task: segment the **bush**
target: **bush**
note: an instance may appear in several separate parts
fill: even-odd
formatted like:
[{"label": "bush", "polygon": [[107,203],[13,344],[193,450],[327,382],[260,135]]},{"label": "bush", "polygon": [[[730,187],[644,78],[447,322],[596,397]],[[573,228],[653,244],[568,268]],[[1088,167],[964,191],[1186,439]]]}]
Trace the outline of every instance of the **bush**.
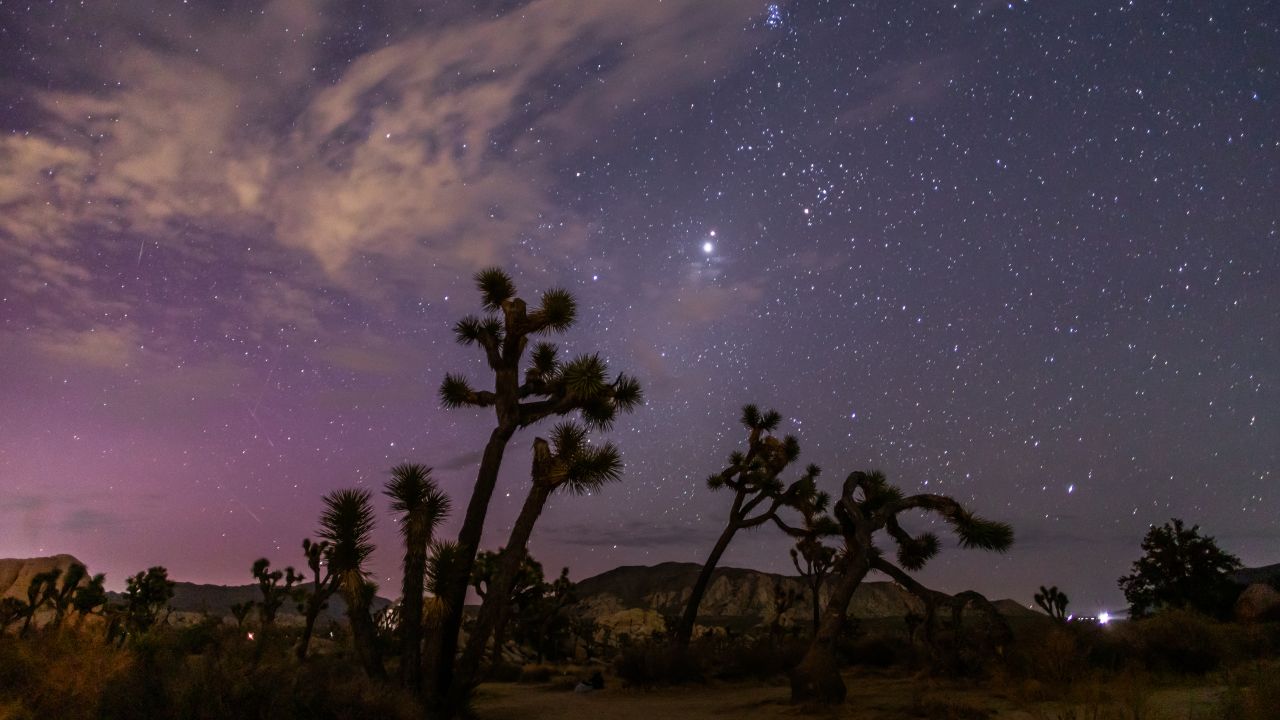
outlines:
[{"label": "bush", "polygon": [[524,666],[519,673],[518,682],[525,683],[544,683],[549,682],[554,673],[554,669],[547,665],[532,664]]},{"label": "bush", "polygon": [[802,659],[809,642],[793,638],[775,640],[771,638],[761,638],[754,640],[716,643],[707,656],[707,664],[710,674],[717,679],[728,680],[752,679],[769,680],[787,676]]},{"label": "bush", "polygon": [[661,642],[652,642],[632,645],[622,650],[615,660],[615,674],[629,686],[648,687],[703,682],[705,678],[704,662],[695,649],[687,649]]},{"label": "bush", "polygon": [[1236,653],[1238,640],[1227,626],[1195,613],[1181,610],[1170,610],[1147,619],[1136,621],[1128,628],[1133,634],[1138,656],[1149,670],[1202,675],[1220,667]]}]

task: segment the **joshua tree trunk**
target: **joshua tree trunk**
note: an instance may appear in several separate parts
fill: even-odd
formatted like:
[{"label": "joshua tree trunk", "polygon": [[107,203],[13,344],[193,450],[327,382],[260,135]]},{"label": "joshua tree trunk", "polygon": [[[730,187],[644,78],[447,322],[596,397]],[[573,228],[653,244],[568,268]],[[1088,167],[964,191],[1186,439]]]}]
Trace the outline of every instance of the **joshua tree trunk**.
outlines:
[{"label": "joshua tree trunk", "polygon": [[422,633],[424,584],[428,538],[422,537],[422,530],[427,528],[416,528],[413,537],[407,537],[404,576],[402,587],[401,618],[400,628],[402,637],[401,676],[405,687],[420,692],[422,685]]},{"label": "joshua tree trunk", "polygon": [[499,569],[482,605],[476,622],[456,670],[454,682],[454,696],[460,698],[470,691],[478,679],[477,672],[489,637],[504,618],[506,606],[510,603],[511,591],[525,556],[528,541],[537,520],[554,488],[535,481],[513,526],[507,544],[501,556]]},{"label": "joshua tree trunk", "polygon": [[811,585],[812,597],[812,618],[813,632],[816,637],[819,628],[821,612],[820,589],[820,583],[814,583]]},{"label": "joshua tree trunk", "polygon": [[[488,506],[495,487],[505,448],[517,428],[513,422],[500,422],[499,426],[494,429],[486,445],[473,491],[458,539],[458,562],[445,589],[444,605],[445,609],[435,661],[435,694],[449,693],[454,677],[454,665],[468,584],[483,531]],[[509,374],[510,394],[513,404],[517,386],[517,371],[504,369],[497,372],[497,383],[500,391],[504,383],[504,376]],[[498,413],[504,414],[500,404]],[[512,407],[513,414],[519,411]]]},{"label": "joshua tree trunk", "polygon": [[732,517],[729,523],[714,546],[693,587],[684,612],[675,634],[675,642],[682,647],[687,647],[692,637],[701,600],[706,591],[717,564],[728,547],[738,528]]},{"label": "joshua tree trunk", "polygon": [[[845,553],[837,567],[834,585],[825,611],[807,653],[791,675],[792,702],[840,703],[845,700],[846,688],[840,676],[834,650],[835,642],[846,622],[847,610],[854,593],[870,569],[870,559],[867,551]],[[863,548],[870,548],[870,534]]]},{"label": "joshua tree trunk", "polygon": [[303,631],[296,652],[297,657],[300,662],[306,659],[310,643],[313,633],[319,610],[318,603],[314,609],[309,606],[306,613]]},{"label": "joshua tree trunk", "polygon": [[368,676],[377,679],[385,678],[386,674],[377,645],[376,630],[370,613],[369,592],[362,584],[346,592],[347,611],[350,627],[356,652]]}]

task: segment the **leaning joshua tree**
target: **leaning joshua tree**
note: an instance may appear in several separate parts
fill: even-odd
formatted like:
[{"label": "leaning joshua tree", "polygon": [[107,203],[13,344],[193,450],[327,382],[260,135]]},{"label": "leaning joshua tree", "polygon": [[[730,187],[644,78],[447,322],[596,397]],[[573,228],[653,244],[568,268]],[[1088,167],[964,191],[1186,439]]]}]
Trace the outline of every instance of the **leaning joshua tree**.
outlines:
[{"label": "leaning joshua tree", "polygon": [[700,604],[716,566],[738,531],[758,527],[770,521],[778,522],[781,508],[799,508],[820,498],[821,494],[816,491],[815,480],[819,472],[818,466],[810,465],[802,476],[787,486],[777,476],[799,456],[799,443],[792,435],[780,440],[772,435],[781,420],[780,414],[772,410],[762,414],[754,404],[743,407],[741,421],[748,431],[748,448],[745,454],[741,452],[731,453],[727,468],[707,479],[708,486],[713,490],[728,488],[734,493],[727,524],[710,553],[694,585],[675,633],[675,642],[681,646],[687,646],[692,636]]},{"label": "leaning joshua tree", "polygon": [[1034,596],[1035,603],[1051,617],[1058,621],[1065,622],[1067,618],[1066,609],[1069,603],[1067,595],[1055,586],[1048,587],[1040,586],[1039,590]]},{"label": "leaning joshua tree", "polygon": [[576,423],[564,422],[555,425],[550,442],[541,438],[535,439],[533,446],[532,482],[523,507],[513,526],[507,543],[499,558],[499,565],[493,582],[488,589],[477,620],[455,673],[455,696],[465,697],[477,679],[477,674],[489,636],[500,623],[506,619],[509,599],[525,558],[528,541],[536,522],[552,493],[561,490],[574,494],[587,494],[599,491],[605,484],[621,478],[622,464],[618,449],[610,441],[595,447],[588,442],[586,429]]},{"label": "leaning joshua tree", "polygon": [[578,413],[590,427],[608,428],[619,411],[632,411],[641,401],[639,383],[622,373],[610,380],[605,362],[597,355],[582,355],[562,365],[553,344],[540,341],[532,351],[531,365],[522,373],[522,358],[531,338],[567,330],[576,321],[576,299],[565,289],[552,289],[543,293],[538,307],[531,309],[517,294],[512,278],[501,269],[491,267],[476,274],[475,280],[481,296],[483,315],[465,317],[454,326],[457,342],[480,349],[493,376],[492,389],[477,390],[461,375],[447,374],[439,391],[445,408],[493,408],[496,423],[483,452],[477,477],[457,541],[457,553],[441,598],[444,611],[434,668],[434,694],[438,700],[447,696],[453,677],[453,666],[467,588],[505,448],[516,431],[551,416]]},{"label": "leaning joshua tree", "polygon": [[400,630],[402,647],[401,664],[401,682],[408,688],[420,692],[422,685],[422,656],[424,588],[429,550],[435,531],[450,510],[450,500],[431,476],[431,469],[418,464],[401,464],[393,468],[384,492],[391,500],[391,510],[401,514],[399,520],[400,531],[405,543],[400,620]]},{"label": "leaning joshua tree", "polygon": [[323,498],[325,508],[320,519],[320,537],[331,544],[328,559],[338,587],[347,606],[347,613],[356,652],[367,674],[374,678],[384,678],[386,674],[376,640],[376,629],[370,614],[370,606],[375,587],[368,578],[365,563],[375,548],[370,537],[375,524],[370,493],[366,490],[346,489],[331,492]]},{"label": "leaning joshua tree", "polygon": [[[792,673],[792,700],[798,702],[840,703],[844,700],[846,689],[839,673],[834,651],[835,641],[846,621],[847,608],[854,592],[871,569],[882,570],[914,591],[922,589],[902,568],[913,571],[921,569],[940,549],[940,539],[933,533],[910,534],[899,522],[899,516],[905,512],[920,511],[937,515],[952,527],[963,547],[1003,551],[1013,544],[1013,532],[1009,524],[978,518],[952,498],[934,494],[905,495],[879,472],[854,472],[846,478],[833,512],[844,540],[843,551],[833,571],[833,587],[817,631],[803,659]],[[884,530],[896,545],[898,566],[886,560],[873,544],[874,536]]]}]

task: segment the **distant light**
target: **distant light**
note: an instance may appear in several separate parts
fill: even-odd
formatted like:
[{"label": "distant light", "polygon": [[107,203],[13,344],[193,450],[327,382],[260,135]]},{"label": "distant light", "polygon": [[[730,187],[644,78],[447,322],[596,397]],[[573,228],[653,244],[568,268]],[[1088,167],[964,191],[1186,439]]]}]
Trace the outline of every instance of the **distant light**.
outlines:
[{"label": "distant light", "polygon": [[1108,612],[1104,611],[1098,615],[1098,620],[1099,624],[1104,625],[1108,624],[1112,618]]},{"label": "distant light", "polygon": [[252,632],[248,632],[247,635],[247,639],[251,641],[254,640],[254,633]]},{"label": "distant light", "polygon": [[702,248],[703,253],[708,255],[712,253],[714,249],[714,245],[711,241],[707,241],[703,243]]}]

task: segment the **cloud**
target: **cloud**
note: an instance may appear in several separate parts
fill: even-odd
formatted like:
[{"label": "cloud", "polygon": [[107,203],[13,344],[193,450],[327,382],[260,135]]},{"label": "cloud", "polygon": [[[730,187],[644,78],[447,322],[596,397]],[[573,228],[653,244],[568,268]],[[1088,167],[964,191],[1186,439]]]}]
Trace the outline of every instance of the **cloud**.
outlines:
[{"label": "cloud", "polygon": [[705,524],[662,523],[628,520],[615,527],[578,523],[559,525],[543,530],[549,540],[564,544],[590,547],[608,545],[624,546],[630,549],[649,549],[702,544],[714,539],[722,529]]},{"label": "cloud", "polygon": [[[102,53],[65,55],[64,65],[49,71],[63,82],[19,86],[38,116],[27,132],[0,137],[0,256],[7,268],[0,290],[22,299],[32,325],[49,333],[41,347],[65,359],[78,338],[94,342],[89,357],[106,364],[125,360],[128,334],[175,317],[185,308],[147,303],[145,293],[125,297],[114,273],[136,252],[139,277],[151,252],[184,269],[194,298],[210,273],[243,290],[226,323],[258,341],[280,328],[322,334],[332,293],[389,308],[394,289],[438,284],[492,262],[539,268],[587,248],[590,221],[560,199],[568,161],[616,142],[610,126],[712,81],[754,50],[764,37],[751,23],[763,10],[754,0],[603,3],[586,0],[535,0],[501,14],[466,21],[444,13],[440,22],[404,32],[387,46],[339,60],[322,42],[336,19],[319,3],[277,0],[256,13],[229,14],[198,8],[169,14],[138,3],[109,18],[91,7],[77,22],[101,28]],[[706,318],[724,304],[716,290],[681,300],[690,319]],[[289,271],[265,277],[249,255],[265,251]],[[97,335],[104,318],[129,327],[118,338]],[[645,113],[647,123],[662,124],[661,114]]]},{"label": "cloud", "polygon": [[932,103],[943,94],[954,77],[955,68],[960,66],[956,58],[949,56],[941,56],[913,62],[890,65],[872,74],[869,79],[870,91],[862,96],[852,105],[842,110],[837,119],[839,125],[870,125],[885,119],[894,113],[907,108],[922,108]]}]

